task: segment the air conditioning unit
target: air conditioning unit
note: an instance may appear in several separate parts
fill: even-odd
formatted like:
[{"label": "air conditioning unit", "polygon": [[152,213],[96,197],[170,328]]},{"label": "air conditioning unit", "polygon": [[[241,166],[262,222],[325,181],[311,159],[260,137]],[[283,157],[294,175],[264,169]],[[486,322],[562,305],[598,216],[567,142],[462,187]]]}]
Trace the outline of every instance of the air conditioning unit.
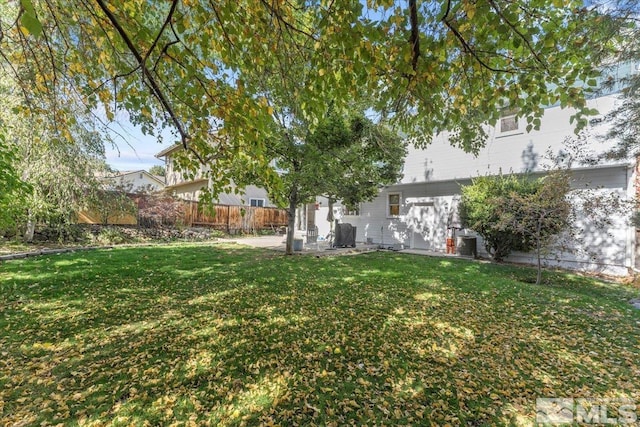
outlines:
[{"label": "air conditioning unit", "polygon": [[357,228],[348,223],[338,223],[336,220],[335,227],[335,237],[333,247],[356,247],[356,234]]}]

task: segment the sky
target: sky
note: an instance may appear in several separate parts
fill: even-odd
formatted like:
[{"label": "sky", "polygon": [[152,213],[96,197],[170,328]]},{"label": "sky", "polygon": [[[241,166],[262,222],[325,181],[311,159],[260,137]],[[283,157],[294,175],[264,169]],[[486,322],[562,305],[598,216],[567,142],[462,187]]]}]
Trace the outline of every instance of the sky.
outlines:
[{"label": "sky", "polygon": [[168,132],[163,132],[163,141],[159,142],[158,138],[143,134],[140,129],[129,122],[126,117],[119,117],[117,124],[112,126],[112,130],[110,134],[116,144],[115,147],[108,143],[105,146],[106,161],[112,168],[120,171],[143,170],[147,170],[154,165],[164,165],[164,160],[156,158],[155,154],[172,145],[178,140]]}]

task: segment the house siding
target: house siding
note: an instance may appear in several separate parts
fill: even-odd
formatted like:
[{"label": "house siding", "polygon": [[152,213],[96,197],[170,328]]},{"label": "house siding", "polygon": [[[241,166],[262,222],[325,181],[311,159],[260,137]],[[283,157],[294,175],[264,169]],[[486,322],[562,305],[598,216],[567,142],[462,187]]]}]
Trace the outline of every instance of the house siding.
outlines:
[{"label": "house siding", "polygon": [[116,172],[116,174],[104,176],[100,174],[96,175],[101,181],[104,189],[123,191],[130,193],[150,193],[160,191],[164,188],[164,182],[162,177],[157,177],[144,170],[138,170],[136,171]]},{"label": "house siding", "polygon": [[[500,132],[500,124],[486,128],[488,136],[486,143],[476,156],[450,145],[447,134],[437,135],[426,148],[416,148],[411,145],[405,161],[402,180],[398,184],[386,187],[373,201],[361,204],[361,215],[342,218],[357,227],[357,240],[361,242],[369,240],[387,246],[396,245],[445,253],[446,247],[447,227],[459,225],[458,208],[462,186],[470,184],[473,177],[506,173],[532,173],[540,177],[553,166],[553,159],[565,154],[563,166],[572,169],[572,185],[574,189],[588,188],[630,199],[635,197],[635,173],[629,162],[613,161],[593,167],[582,166],[566,141],[575,135],[569,119],[576,111],[555,107],[546,109],[539,130],[526,133],[526,120],[520,118],[517,131]],[[624,213],[610,212],[611,225],[603,227],[584,216],[575,223],[577,239],[569,240],[571,250],[557,249],[547,254],[544,259],[545,265],[577,269],[624,276],[635,265],[635,230]],[[602,138],[610,126],[605,120],[593,120],[587,127],[582,145],[583,151],[595,154],[605,152],[615,144]],[[588,106],[599,110],[601,117],[617,105],[618,96],[614,94],[588,100]],[[387,198],[389,193],[402,193],[400,216],[390,219],[387,214]],[[537,260],[534,253],[514,253],[507,260],[516,262],[533,263]],[[481,239],[478,235],[478,251],[480,256],[489,257]]]},{"label": "house siding", "polygon": [[[421,249],[444,253],[446,248],[447,227],[459,225],[458,206],[460,200],[461,186],[471,184],[471,179],[440,182],[400,184],[385,188],[373,201],[362,204],[361,215],[343,218],[344,222],[348,222],[357,227],[357,241],[362,242],[369,240],[385,246],[400,245],[406,248]],[[575,223],[577,239],[566,240],[572,250],[557,250],[543,257],[545,265],[599,272],[616,275],[625,275],[633,266],[634,234],[625,216],[612,214],[610,218],[613,224],[603,229],[584,217]],[[604,168],[572,171],[572,188],[577,189],[589,187],[600,193],[613,193],[623,197],[629,196],[633,191],[631,171],[627,166],[612,166]],[[387,197],[389,193],[402,193],[400,216],[392,219],[387,216]],[[526,263],[536,263],[535,253],[515,253],[508,257],[507,261]],[[486,251],[482,237],[478,236],[478,254],[482,257],[491,257]],[[470,230],[464,233],[476,235]]]},{"label": "house siding", "polygon": [[[161,151],[156,157],[164,157],[165,161],[166,178],[166,183],[170,192],[179,198],[192,201],[198,201],[202,195],[204,189],[208,188],[208,182],[207,173],[211,170],[209,166],[205,166],[201,165],[192,178],[188,180],[185,179],[181,171],[176,169],[173,154],[182,149],[178,147],[173,150],[169,149]],[[241,190],[240,194],[230,193],[223,193],[218,196],[217,203],[228,205],[239,205],[250,206],[250,199],[265,199],[264,207],[275,207],[275,205],[271,202],[265,189],[252,185],[248,185]]]},{"label": "house siding", "polygon": [[129,192],[154,192],[162,190],[165,187],[155,179],[149,176],[147,172],[141,171],[130,173],[113,178],[114,184],[125,188]]},{"label": "house siding", "polygon": [[[432,142],[425,148],[416,148],[411,145],[404,166],[404,176],[400,183],[428,182],[467,178],[480,175],[495,175],[501,173],[519,173],[541,171],[553,165],[549,155],[557,155],[568,151],[564,141],[573,135],[573,128],[570,124],[570,117],[575,114],[574,110],[555,107],[545,109],[541,122],[540,130],[526,133],[526,119],[519,119],[519,132],[510,133],[503,135],[498,130],[500,126],[486,128],[487,138],[485,146],[480,150],[477,156],[451,146],[446,132],[434,137]],[[595,153],[600,153],[612,147],[614,142],[604,141],[599,137],[606,133],[610,126],[605,120],[594,124],[589,124],[586,130],[588,135],[583,145]],[[618,102],[618,95],[609,95],[587,101],[588,108],[596,108],[602,114],[609,112]]]},{"label": "house siding", "polygon": [[198,201],[203,193],[203,189],[206,189],[207,185],[207,181],[197,181],[195,182],[187,182],[175,187],[165,189],[171,194],[171,195],[175,197],[183,200],[194,201]]}]

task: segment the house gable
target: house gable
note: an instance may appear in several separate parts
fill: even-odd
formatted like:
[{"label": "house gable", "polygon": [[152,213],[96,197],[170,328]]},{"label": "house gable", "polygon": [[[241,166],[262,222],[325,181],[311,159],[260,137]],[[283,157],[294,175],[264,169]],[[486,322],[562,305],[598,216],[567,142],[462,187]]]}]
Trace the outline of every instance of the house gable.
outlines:
[{"label": "house gable", "polygon": [[[210,166],[199,165],[201,166],[192,179],[185,179],[182,173],[176,169],[173,157],[177,153],[183,150],[183,146],[179,144],[175,144],[159,152],[156,157],[165,159],[166,182],[167,184],[166,191],[170,192],[177,197],[188,200],[196,201],[200,199],[204,189],[208,187],[210,178],[206,177]],[[223,193],[218,195],[217,203],[228,205],[237,205],[250,206],[252,200],[263,199],[262,206],[267,207],[272,207],[275,205],[269,200],[267,191],[263,188],[252,185],[248,185],[241,190],[240,194],[230,193]]]},{"label": "house gable", "polygon": [[139,170],[135,171],[128,171],[120,172],[114,175],[102,178],[105,184],[117,186],[124,189],[125,191],[133,193],[140,192],[152,192],[161,191],[165,186],[164,181],[144,170]]}]

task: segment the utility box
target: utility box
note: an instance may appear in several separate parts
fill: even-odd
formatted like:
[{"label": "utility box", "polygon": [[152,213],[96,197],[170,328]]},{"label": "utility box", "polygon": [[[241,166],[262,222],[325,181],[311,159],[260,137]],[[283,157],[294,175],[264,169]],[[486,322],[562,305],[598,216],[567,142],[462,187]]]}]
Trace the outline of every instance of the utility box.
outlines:
[{"label": "utility box", "polygon": [[293,243],[293,251],[302,251],[303,249],[304,244],[304,240],[300,238],[294,238]]},{"label": "utility box", "polygon": [[458,235],[457,238],[457,254],[464,256],[472,256],[477,259],[477,238],[473,236],[463,235]]},{"label": "utility box", "polygon": [[348,223],[343,223],[341,224],[336,222],[335,227],[335,237],[333,247],[356,247],[356,232],[357,228]]}]

